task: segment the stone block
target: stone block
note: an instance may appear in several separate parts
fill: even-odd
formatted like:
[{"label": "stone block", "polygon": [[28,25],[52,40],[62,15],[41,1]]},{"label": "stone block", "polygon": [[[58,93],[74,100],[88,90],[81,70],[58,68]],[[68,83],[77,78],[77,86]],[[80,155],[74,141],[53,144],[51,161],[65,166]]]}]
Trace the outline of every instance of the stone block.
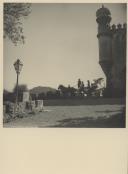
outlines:
[{"label": "stone block", "polygon": [[43,100],[38,100],[38,106],[39,110],[43,110],[44,106],[43,104]]},{"label": "stone block", "polygon": [[29,102],[30,95],[28,91],[24,92],[23,93],[23,97],[22,101],[25,102]]}]

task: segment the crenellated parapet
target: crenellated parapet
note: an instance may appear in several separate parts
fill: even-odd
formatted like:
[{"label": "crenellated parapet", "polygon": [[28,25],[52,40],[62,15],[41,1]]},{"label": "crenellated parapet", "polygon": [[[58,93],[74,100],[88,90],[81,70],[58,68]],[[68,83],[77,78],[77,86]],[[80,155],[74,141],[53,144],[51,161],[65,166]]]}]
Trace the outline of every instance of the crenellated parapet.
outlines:
[{"label": "crenellated parapet", "polygon": [[111,26],[112,40],[112,61],[113,61],[115,65],[119,63],[120,62],[122,64],[124,64],[125,60],[124,62],[126,55],[126,29],[127,27],[125,22],[122,26],[121,24],[113,25]]},{"label": "crenellated parapet", "polygon": [[99,26],[97,37],[99,37],[103,35],[110,36],[111,36],[112,38],[113,34],[118,33],[126,34],[127,29],[127,25],[125,22],[122,26],[122,24],[118,24],[116,25],[114,24],[110,26],[111,25],[106,25],[105,27],[100,25],[100,28]]},{"label": "crenellated parapet", "polygon": [[110,29],[112,33],[113,34],[118,32],[119,33],[126,33],[127,25],[125,22],[123,25],[119,23],[120,24],[115,25],[114,23],[110,28]]}]

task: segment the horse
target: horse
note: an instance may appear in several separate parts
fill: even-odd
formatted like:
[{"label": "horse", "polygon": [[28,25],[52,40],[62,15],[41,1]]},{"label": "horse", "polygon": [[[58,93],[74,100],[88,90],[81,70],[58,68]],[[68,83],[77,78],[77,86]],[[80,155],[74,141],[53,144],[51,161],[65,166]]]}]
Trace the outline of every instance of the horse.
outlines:
[{"label": "horse", "polygon": [[58,89],[63,97],[64,96],[70,97],[75,96],[77,90],[73,87],[67,86],[69,87],[62,86],[64,85],[59,85]]}]

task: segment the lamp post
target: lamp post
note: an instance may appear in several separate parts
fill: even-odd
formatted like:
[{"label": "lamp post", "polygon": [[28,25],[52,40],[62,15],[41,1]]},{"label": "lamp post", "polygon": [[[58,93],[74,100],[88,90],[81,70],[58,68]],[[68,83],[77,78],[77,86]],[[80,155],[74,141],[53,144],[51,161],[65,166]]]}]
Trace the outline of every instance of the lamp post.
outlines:
[{"label": "lamp post", "polygon": [[17,107],[19,103],[18,102],[18,85],[19,75],[23,66],[22,62],[21,62],[18,58],[14,64],[14,67],[17,75],[16,88],[16,105]]}]

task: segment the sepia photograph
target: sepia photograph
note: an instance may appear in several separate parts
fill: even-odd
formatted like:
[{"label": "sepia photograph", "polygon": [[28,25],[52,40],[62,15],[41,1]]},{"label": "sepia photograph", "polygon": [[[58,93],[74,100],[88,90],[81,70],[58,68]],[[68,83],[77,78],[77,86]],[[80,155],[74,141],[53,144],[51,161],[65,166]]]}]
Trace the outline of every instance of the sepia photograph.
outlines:
[{"label": "sepia photograph", "polygon": [[127,15],[127,3],[36,3],[4,3],[3,6],[3,91],[3,127],[6,128],[126,128],[126,65]]}]

